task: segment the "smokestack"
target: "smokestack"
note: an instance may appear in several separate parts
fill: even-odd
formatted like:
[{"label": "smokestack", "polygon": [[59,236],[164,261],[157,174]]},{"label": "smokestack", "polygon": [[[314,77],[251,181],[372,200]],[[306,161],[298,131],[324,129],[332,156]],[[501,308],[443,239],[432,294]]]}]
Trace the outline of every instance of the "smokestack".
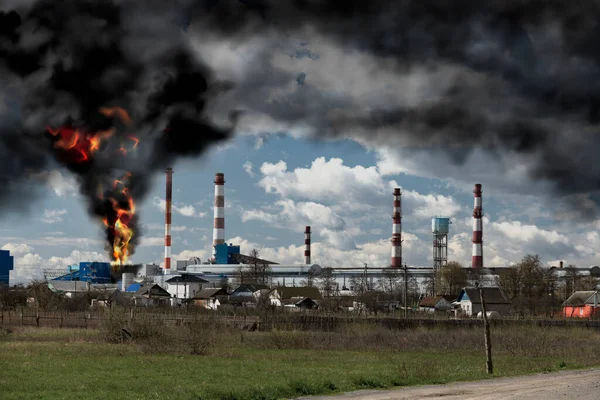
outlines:
[{"label": "smokestack", "polygon": [[306,226],[305,231],[305,250],[304,254],[305,258],[305,262],[306,266],[311,264],[311,228],[310,226]]},{"label": "smokestack", "polygon": [[165,225],[165,254],[164,269],[164,273],[169,273],[171,268],[171,234],[172,212],[172,179],[173,169],[169,167],[166,170],[166,202]]},{"label": "smokestack", "polygon": [[216,245],[225,243],[224,236],[224,208],[225,204],[224,195],[224,184],[225,182],[223,173],[217,173],[215,177],[215,192],[214,215],[213,238],[213,258],[216,259]]},{"label": "smokestack", "polygon": [[392,217],[393,221],[392,240],[392,249],[391,264],[393,268],[400,268],[402,265],[402,244],[401,215],[401,188],[395,188],[393,193],[394,197],[393,210]]},{"label": "smokestack", "polygon": [[474,191],[474,200],[473,223],[473,232],[472,241],[473,245],[472,252],[472,268],[483,268],[483,257],[482,224],[482,218],[483,214],[482,205],[482,195],[481,184],[475,184]]}]

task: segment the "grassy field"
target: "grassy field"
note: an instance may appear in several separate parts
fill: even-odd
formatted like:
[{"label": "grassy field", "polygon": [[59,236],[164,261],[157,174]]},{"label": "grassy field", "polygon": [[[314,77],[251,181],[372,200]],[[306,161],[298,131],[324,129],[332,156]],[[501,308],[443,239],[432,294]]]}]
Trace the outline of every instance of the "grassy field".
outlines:
[{"label": "grassy field", "polygon": [[[336,333],[314,333],[286,332],[250,333],[212,327],[203,331],[194,340],[203,355],[191,355],[192,342],[182,339],[186,332],[156,335],[145,331],[143,338],[122,344],[106,342],[112,339],[105,330],[82,330],[27,328],[0,333],[0,391],[2,399],[235,399],[275,399],[362,389],[437,383],[485,378],[482,333],[479,329],[458,330],[418,329],[407,331],[393,331],[363,327]],[[591,330],[527,328],[493,332],[495,377],[600,365],[600,334]]]}]

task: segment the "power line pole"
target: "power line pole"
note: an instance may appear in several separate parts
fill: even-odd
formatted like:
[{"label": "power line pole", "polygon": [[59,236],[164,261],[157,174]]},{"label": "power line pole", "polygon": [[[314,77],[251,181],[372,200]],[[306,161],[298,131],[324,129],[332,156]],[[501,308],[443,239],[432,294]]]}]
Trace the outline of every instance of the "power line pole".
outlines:
[{"label": "power line pole", "polygon": [[407,266],[405,262],[404,267],[404,319],[407,319],[408,317],[407,293],[408,291],[407,270]]},{"label": "power line pole", "polygon": [[482,315],[483,319],[485,340],[486,360],[486,370],[488,374],[493,374],[493,366],[491,344],[491,339],[489,322],[487,317],[487,313],[485,301],[482,287],[479,284],[479,292],[482,309]]}]

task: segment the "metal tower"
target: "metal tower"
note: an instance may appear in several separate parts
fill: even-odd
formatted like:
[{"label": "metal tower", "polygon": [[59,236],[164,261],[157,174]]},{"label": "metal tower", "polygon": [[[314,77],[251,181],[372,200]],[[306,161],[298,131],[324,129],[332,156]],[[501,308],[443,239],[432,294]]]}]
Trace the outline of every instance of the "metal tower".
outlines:
[{"label": "metal tower", "polygon": [[449,218],[433,217],[432,220],[433,246],[433,263],[434,273],[438,273],[443,266],[447,265],[448,257],[448,251],[447,246],[448,242],[449,226],[450,222]]}]

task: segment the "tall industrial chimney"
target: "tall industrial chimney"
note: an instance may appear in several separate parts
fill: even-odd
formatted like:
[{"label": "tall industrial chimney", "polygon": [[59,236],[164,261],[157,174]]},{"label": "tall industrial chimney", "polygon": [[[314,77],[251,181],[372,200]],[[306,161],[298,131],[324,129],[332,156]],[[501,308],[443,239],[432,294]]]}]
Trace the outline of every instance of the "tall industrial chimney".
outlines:
[{"label": "tall industrial chimney", "polygon": [[393,210],[392,217],[393,221],[392,240],[391,238],[392,246],[391,264],[393,268],[400,268],[402,265],[402,247],[401,210],[401,188],[395,188],[393,193],[394,197]]},{"label": "tall industrial chimney", "polygon": [[166,210],[165,219],[165,251],[164,272],[169,274],[171,267],[171,234],[172,212],[172,180],[173,168],[166,168]]},{"label": "tall industrial chimney", "polygon": [[224,208],[225,204],[224,191],[224,184],[225,182],[223,173],[217,173],[214,181],[215,185],[214,219],[213,234],[213,258],[216,258],[216,245],[225,243],[224,230]]},{"label": "tall industrial chimney", "polygon": [[306,226],[305,231],[305,250],[304,254],[305,258],[305,262],[306,266],[311,264],[311,228],[310,226]]},{"label": "tall industrial chimney", "polygon": [[482,218],[483,214],[482,203],[482,184],[475,184],[474,191],[474,200],[473,223],[473,232],[472,241],[473,245],[472,252],[472,268],[483,268],[483,252],[482,229]]}]

